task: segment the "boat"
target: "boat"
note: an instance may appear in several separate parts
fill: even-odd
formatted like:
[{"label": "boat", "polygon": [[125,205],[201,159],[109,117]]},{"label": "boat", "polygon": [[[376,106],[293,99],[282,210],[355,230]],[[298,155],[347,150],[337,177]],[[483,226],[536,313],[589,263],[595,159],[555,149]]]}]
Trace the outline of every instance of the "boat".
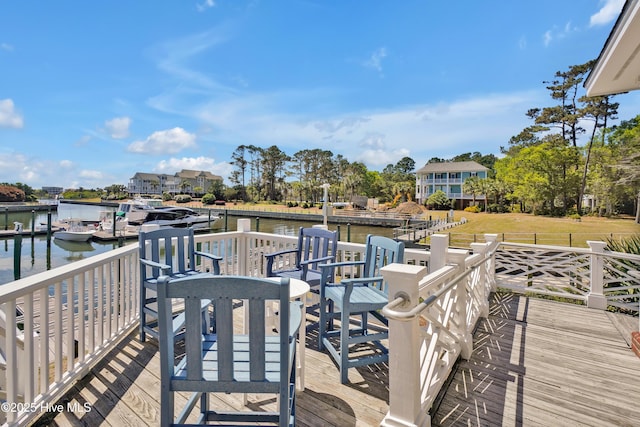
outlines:
[{"label": "boat", "polygon": [[70,261],[77,261],[85,258],[92,255],[90,252],[95,251],[95,249],[90,241],[80,241],[62,240],[58,238],[54,238],[53,241],[56,246],[67,252],[67,253],[64,257],[65,260]]},{"label": "boat", "polygon": [[86,242],[91,239],[97,230],[97,228],[93,225],[85,225],[83,221],[78,219],[67,219],[60,223],[60,229],[54,232],[53,235],[54,239],[58,239],[63,240],[79,242]]},{"label": "boat", "polygon": [[155,225],[161,228],[166,227],[192,227],[196,229],[205,229],[210,228],[210,224],[220,217],[216,215],[208,215],[200,214],[191,208],[170,206],[169,207],[156,208],[144,211],[144,215],[139,218],[130,217],[127,221],[129,226]]}]

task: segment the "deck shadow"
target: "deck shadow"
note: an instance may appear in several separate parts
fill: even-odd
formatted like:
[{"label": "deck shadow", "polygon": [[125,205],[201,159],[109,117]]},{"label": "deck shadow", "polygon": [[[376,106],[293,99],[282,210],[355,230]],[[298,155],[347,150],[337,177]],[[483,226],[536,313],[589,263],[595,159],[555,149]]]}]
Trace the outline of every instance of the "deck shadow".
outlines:
[{"label": "deck shadow", "polygon": [[[524,346],[526,334],[526,321],[529,302],[526,297],[507,293],[496,293],[492,295],[489,316],[480,320],[474,333],[474,348],[470,360],[458,359],[446,385],[442,389],[431,409],[432,426],[479,425],[503,425],[505,412],[510,413],[509,420],[514,421],[516,426],[523,426],[523,394],[525,370],[524,363]],[[508,401],[508,395],[512,397],[515,392],[515,401]]]}]

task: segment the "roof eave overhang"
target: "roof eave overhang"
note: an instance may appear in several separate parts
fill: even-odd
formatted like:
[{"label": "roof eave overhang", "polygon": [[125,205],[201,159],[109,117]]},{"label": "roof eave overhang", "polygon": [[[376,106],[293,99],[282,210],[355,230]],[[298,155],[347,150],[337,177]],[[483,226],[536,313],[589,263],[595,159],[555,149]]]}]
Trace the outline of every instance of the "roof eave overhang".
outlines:
[{"label": "roof eave overhang", "polygon": [[599,96],[610,95],[640,89],[640,0],[628,0],[625,5],[591,72],[585,81],[584,85],[588,96]]}]

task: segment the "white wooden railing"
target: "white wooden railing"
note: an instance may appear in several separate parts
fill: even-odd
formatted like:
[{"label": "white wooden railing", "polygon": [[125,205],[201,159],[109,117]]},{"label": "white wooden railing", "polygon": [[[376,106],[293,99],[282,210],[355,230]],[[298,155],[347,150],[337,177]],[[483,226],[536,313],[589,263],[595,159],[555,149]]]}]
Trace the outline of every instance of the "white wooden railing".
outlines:
[{"label": "white wooden railing", "polygon": [[480,317],[488,316],[490,292],[500,288],[522,293],[577,300],[592,308],[604,310],[614,308],[630,314],[638,313],[640,294],[640,256],[606,251],[604,242],[589,242],[589,249],[504,243],[497,243],[497,235],[485,235],[485,244],[473,243],[469,252],[448,249],[447,235],[434,235],[432,239],[430,268],[393,264],[382,269],[383,275],[389,283],[389,303],[382,312],[389,318],[389,412],[381,424],[385,426],[430,426],[429,411],[438,393],[450,374],[458,357],[469,359],[473,350],[472,333]]},{"label": "white wooden railing", "polygon": [[[138,304],[139,298],[139,272],[138,247],[137,242],[115,250],[0,286],[0,360],[0,389],[0,400],[4,405],[0,415],[0,422],[10,426],[28,424],[52,408],[59,399],[99,361],[139,324]],[[297,237],[255,232],[250,232],[250,219],[239,219],[237,231],[195,236],[198,249],[223,256],[224,260],[221,264],[222,274],[261,276],[265,274],[264,254],[293,247],[297,244]],[[337,258],[341,260],[362,259],[364,244],[339,242]],[[405,257],[410,264],[427,266],[431,255],[424,250],[408,250]],[[284,262],[295,262],[293,256]]]},{"label": "white wooden railing", "polygon": [[[382,424],[387,426],[430,425],[429,409],[458,357],[469,358],[473,349],[472,332],[480,317],[487,316],[489,293],[497,287],[518,291],[572,298],[601,309],[613,306],[629,311],[638,310],[640,256],[606,252],[602,242],[591,242],[590,249],[582,249],[503,243],[497,243],[496,235],[485,235],[485,243],[473,243],[470,250],[448,249],[448,235],[433,235],[431,241],[431,251],[409,249],[405,251],[405,264],[393,264],[382,269],[389,284],[389,304],[384,311],[389,318],[389,412]],[[139,266],[137,242],[115,250],[0,286],[0,352],[0,400],[7,405],[1,415],[6,425],[25,425],[42,415],[138,324]],[[265,274],[264,254],[296,246],[298,237],[250,232],[250,220],[239,219],[237,231],[195,236],[198,249],[222,256],[221,273],[260,276]],[[363,259],[364,244],[339,242],[337,260]],[[293,257],[284,261],[294,263]]]},{"label": "white wooden railing", "polygon": [[382,310],[389,320],[389,412],[380,425],[387,426],[430,426],[429,411],[439,391],[447,379],[459,356],[468,359],[473,349],[472,332],[479,318],[488,315],[489,295],[494,283],[492,279],[493,252],[497,244],[494,238],[483,244],[473,244],[473,254],[466,250],[448,249],[448,235],[433,235],[431,241],[431,268],[393,264],[382,268],[382,273],[389,285],[389,304]]},{"label": "white wooden railing", "polygon": [[138,250],[131,245],[0,286],[0,304],[2,315],[0,345],[4,359],[0,367],[0,381],[3,421],[10,425],[26,423],[49,410],[54,402],[110,350],[121,337],[130,332],[138,321]]},{"label": "white wooden railing", "polygon": [[640,283],[636,275],[640,268],[640,256],[605,250],[606,243],[597,241],[588,241],[589,248],[573,248],[527,244],[501,243],[495,259],[496,264],[495,277],[499,287],[520,293],[549,296],[583,303],[590,307],[601,309],[613,308],[631,314],[639,312],[638,299],[640,295]]}]

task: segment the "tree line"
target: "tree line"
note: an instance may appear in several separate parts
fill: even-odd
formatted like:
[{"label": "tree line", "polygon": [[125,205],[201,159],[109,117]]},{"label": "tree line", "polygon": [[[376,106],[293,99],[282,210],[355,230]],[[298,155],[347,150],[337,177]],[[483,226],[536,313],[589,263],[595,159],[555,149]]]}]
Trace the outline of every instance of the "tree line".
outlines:
[{"label": "tree line", "polygon": [[241,145],[233,152],[231,163],[234,168],[229,178],[232,185],[226,192],[227,199],[236,199],[247,201],[297,202],[304,201],[317,204],[322,198],[324,193],[323,184],[329,184],[329,196],[331,201],[350,201],[355,196],[376,197],[382,202],[413,199],[415,192],[415,161],[409,157],[402,158],[395,164],[388,164],[381,172],[368,170],[362,162],[350,162],[341,155],[334,155],[330,150],[312,149],[301,150],[290,156],[274,145],[265,149],[254,145]]}]

